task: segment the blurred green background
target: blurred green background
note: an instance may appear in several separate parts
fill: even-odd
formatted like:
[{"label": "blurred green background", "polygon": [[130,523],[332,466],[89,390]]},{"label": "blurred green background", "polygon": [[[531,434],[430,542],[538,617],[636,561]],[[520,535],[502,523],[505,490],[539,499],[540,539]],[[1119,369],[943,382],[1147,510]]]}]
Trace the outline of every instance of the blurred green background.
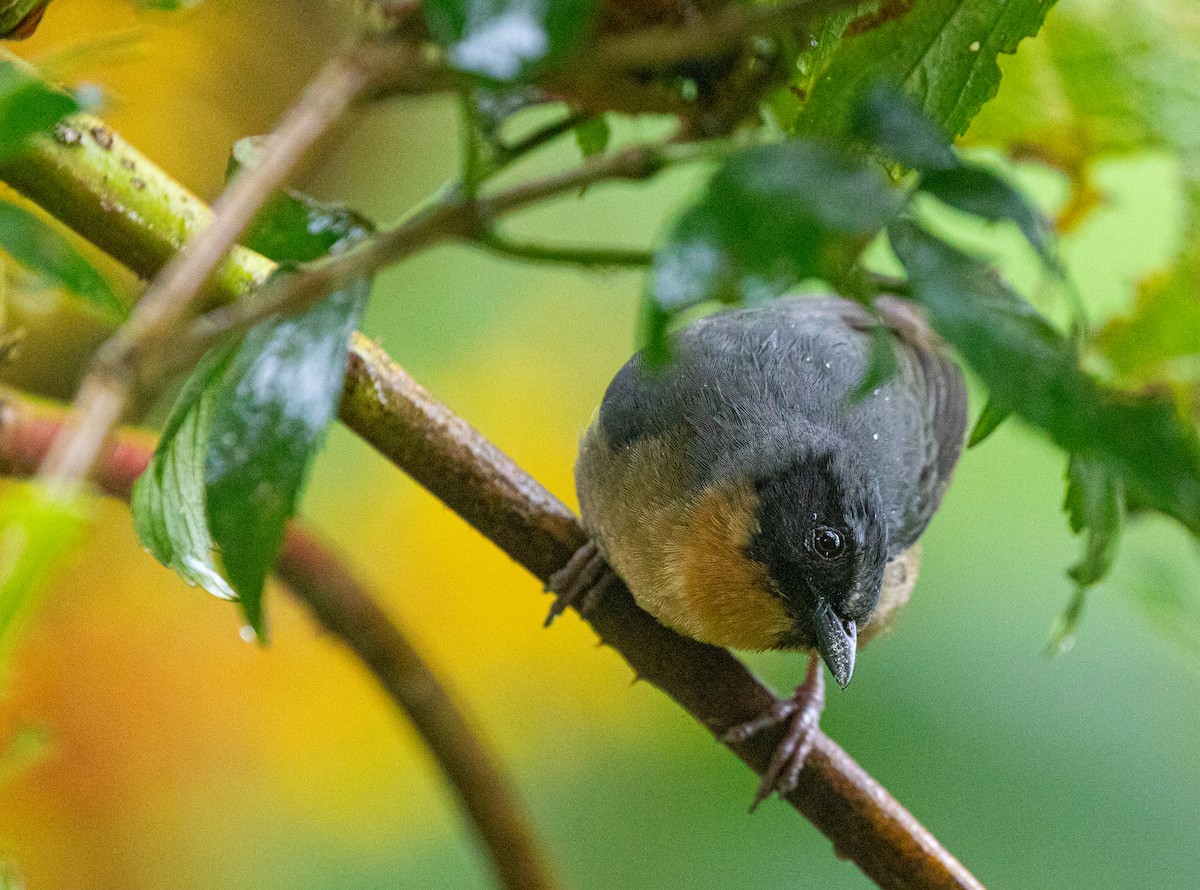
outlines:
[{"label": "blurred green background", "polygon": [[[351,888],[490,887],[489,875],[427,755],[362,669],[277,590],[269,592],[270,649],[240,642],[235,608],[185,586],[138,549],[125,507],[105,502],[85,548],[52,587],[20,649],[0,702],[0,745],[15,739],[14,753],[0,771],[0,856],[17,862],[29,888]],[[966,457],[927,538],[921,583],[894,631],[865,651],[850,689],[831,695],[823,726],[990,887],[1127,888],[1194,886],[1200,806],[1200,587],[1194,543],[1164,521],[1137,522],[1123,543],[1116,571],[1093,595],[1075,648],[1056,660],[1043,655],[1050,630],[1071,593],[1063,571],[1079,552],[1061,513],[1063,457],[1015,422]],[[643,684],[573,616],[541,630],[548,602],[533,579],[346,431],[335,428],[313,478],[302,512],[336,541],[456,692],[511,768],[565,887],[869,887],[792,809],[774,802],[747,816],[756,779],[661,694]],[[640,275],[529,267],[462,248],[438,248],[381,275],[365,328],[423,383],[571,505],[574,448],[610,378],[631,352]],[[109,120],[137,146],[208,199],[216,194],[233,139],[266,130],[341,35],[338,12],[327,3],[211,0],[182,15],[139,14],[122,0],[55,0],[37,37],[18,49],[70,82],[103,86]],[[1180,190],[1171,160],[1141,155],[1100,166],[1096,177],[1107,202],[1064,241],[1063,251],[1093,321],[1129,308],[1137,281],[1165,262],[1179,241]],[[342,199],[386,222],[455,173],[455,108],[444,99],[381,106],[361,116],[305,186],[322,197]],[[523,236],[648,245],[701,179],[692,169],[649,187],[609,186],[522,216],[513,226]],[[30,333],[12,378],[45,392],[69,393],[87,349],[104,331],[48,293],[16,281],[10,311]],[[1012,232],[989,232],[985,243],[1052,305],[1063,297],[1033,280],[1029,258]],[[782,690],[801,678],[803,657],[754,656],[753,665]],[[1048,210],[1066,198],[1058,177],[1028,166],[1016,173]],[[624,138],[657,132],[653,122],[621,127]],[[536,163],[572,163],[569,143]]]}]

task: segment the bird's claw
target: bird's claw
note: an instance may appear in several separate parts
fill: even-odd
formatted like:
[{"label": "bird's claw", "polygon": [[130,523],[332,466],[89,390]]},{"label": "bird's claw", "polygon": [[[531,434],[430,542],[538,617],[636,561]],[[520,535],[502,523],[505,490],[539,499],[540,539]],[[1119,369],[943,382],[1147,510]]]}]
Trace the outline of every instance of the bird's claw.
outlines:
[{"label": "bird's claw", "polygon": [[613,578],[611,570],[593,541],[589,541],[579,548],[563,568],[553,574],[547,583],[546,590],[557,594],[543,625],[547,627],[570,606],[574,606],[581,614],[586,614],[594,605],[597,599]]},{"label": "bird's claw", "polygon": [[816,739],[820,717],[825,703],[823,670],[820,658],[814,654],[811,658],[804,682],[799,686],[791,699],[774,704],[767,713],[730,729],[723,737],[726,742],[735,743],[745,742],[764,729],[786,722],[786,729],[773,754],[750,809],[752,811],[774,791],[785,797],[798,786],[800,773]]}]

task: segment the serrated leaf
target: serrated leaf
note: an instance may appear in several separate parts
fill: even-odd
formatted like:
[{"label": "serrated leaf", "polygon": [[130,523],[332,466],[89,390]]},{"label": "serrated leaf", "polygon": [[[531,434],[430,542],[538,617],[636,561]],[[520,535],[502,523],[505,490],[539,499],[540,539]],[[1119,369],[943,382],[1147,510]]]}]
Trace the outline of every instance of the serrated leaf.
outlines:
[{"label": "serrated leaf", "polygon": [[913,100],[888,84],[878,83],[871,86],[863,98],[856,104],[851,121],[851,136],[877,148],[890,159],[918,171],[949,170],[959,166],[961,162],[953,150],[950,137],[917,107]]},{"label": "serrated leaf", "polygon": [[838,276],[902,205],[904,198],[879,171],[832,147],[805,140],[793,141],[751,149],[735,155],[714,175],[700,201],[681,215],[654,260],[649,287],[654,302],[669,315],[711,299],[727,303],[752,303],[772,298],[799,280],[812,277]]},{"label": "serrated leaf", "polygon": [[1012,413],[1010,409],[1000,408],[994,400],[989,398],[976,421],[968,438],[968,448],[975,447],[987,439]]},{"label": "serrated leaf", "polygon": [[577,47],[590,26],[595,8],[595,0],[428,0],[424,4],[427,26],[434,39],[447,48],[450,64],[461,71],[494,81],[506,83],[527,79],[547,64],[553,62]]},{"label": "serrated leaf", "polygon": [[205,464],[213,410],[222,377],[233,359],[234,347],[226,346],[210,352],[191,374],[179,396],[150,463],[134,485],[131,500],[135,529],[139,539],[152,555],[187,581],[223,599],[237,599],[237,593],[225,579],[217,565],[216,546],[208,525]]},{"label": "serrated leaf", "polygon": [[964,164],[951,169],[931,170],[920,177],[919,188],[949,206],[992,222],[1011,221],[1015,224],[1048,267],[1059,270],[1060,266],[1053,250],[1050,226],[1037,208],[1028,202],[1023,195],[995,173],[975,165]]},{"label": "serrated leaf", "polygon": [[73,97],[52,87],[40,78],[24,71],[12,62],[0,61],[0,161],[22,151],[28,137],[47,131],[62,118],[78,110],[78,104]]},{"label": "serrated leaf", "polygon": [[0,201],[0,247],[29,270],[83,298],[114,322],[124,321],[128,314],[128,309],[109,283],[66,239],[59,231],[17,205]]},{"label": "serrated leaf", "polygon": [[1098,0],[1064,5],[1049,18],[1041,36],[1006,67],[1005,85],[995,103],[986,108],[967,136],[972,143],[1014,148],[1061,167],[1086,186],[1081,174],[1093,159],[1148,150],[1166,151],[1178,158],[1188,203],[1183,250],[1172,268],[1142,285],[1136,309],[1129,317],[1112,321],[1097,338],[1097,346],[1127,381],[1142,382],[1173,373],[1172,360],[1200,355],[1195,294],[1200,275],[1200,252],[1194,247],[1200,239],[1200,133],[1195,124],[1200,101],[1200,84],[1194,74],[1200,66],[1200,23],[1193,3],[1174,0],[1148,0],[1138,3]]},{"label": "serrated leaf", "polygon": [[1135,394],[1103,386],[1081,368],[1073,345],[980,261],[957,250],[906,219],[889,226],[891,246],[908,272],[912,297],[926,307],[935,330],[954,345],[984,381],[999,410],[1010,410],[1048,433],[1055,442],[1070,453],[1106,463],[1138,499],[1179,520],[1194,533],[1200,534],[1200,444],[1195,429],[1178,414],[1170,400],[1158,394]]},{"label": "serrated leaf", "polygon": [[0,500],[0,675],[6,670],[15,643],[27,617],[50,576],[65,560],[80,537],[86,522],[83,504],[75,501],[66,502],[51,497],[38,485],[24,485],[10,488]]},{"label": "serrated leaf", "polygon": [[995,94],[1001,78],[997,55],[1014,52],[1022,39],[1036,34],[1053,0],[924,0],[876,29],[842,39],[828,67],[815,83],[798,121],[799,132],[842,138],[851,134],[855,103],[873,83],[884,82],[896,85],[918,103],[924,113],[954,137],[962,133],[983,104]]},{"label": "serrated leaf", "polygon": [[1072,532],[1085,535],[1085,549],[1081,560],[1068,570],[1068,574],[1079,586],[1088,587],[1095,585],[1107,574],[1113,563],[1124,519],[1124,497],[1120,478],[1103,462],[1073,455],[1067,464],[1067,486],[1064,505]]}]

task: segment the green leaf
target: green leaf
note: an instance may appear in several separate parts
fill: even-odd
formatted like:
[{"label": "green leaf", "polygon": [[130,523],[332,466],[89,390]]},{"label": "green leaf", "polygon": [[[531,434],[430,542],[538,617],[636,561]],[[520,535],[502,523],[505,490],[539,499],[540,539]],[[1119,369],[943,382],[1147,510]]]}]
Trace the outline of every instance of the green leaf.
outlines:
[{"label": "green leaf", "polygon": [[[295,263],[312,261],[334,251],[335,247],[346,246],[372,230],[372,224],[363,216],[341,204],[321,202],[299,191],[287,190],[273,196],[261,210],[241,241],[243,245],[280,263]],[[238,140],[232,147],[227,177],[243,167],[257,166],[264,147],[265,137],[255,136]]]},{"label": "green leaf", "polygon": [[17,205],[0,201],[0,247],[25,267],[86,300],[105,315],[110,321],[121,322],[128,316],[128,309],[109,283],[66,239],[59,231]]},{"label": "green leaf", "polygon": [[851,123],[851,134],[856,138],[876,147],[889,158],[912,169],[922,171],[954,169],[962,164],[952,147],[950,137],[917,107],[911,98],[885,83],[877,83],[871,87],[861,101],[856,104]]},{"label": "green leaf", "polygon": [[575,128],[575,138],[581,153],[585,159],[601,154],[607,149],[611,136],[611,128],[605,115],[598,115],[585,121]]},{"label": "green leaf", "polygon": [[1090,587],[1102,580],[1113,564],[1124,519],[1124,497],[1120,478],[1103,462],[1074,455],[1068,462],[1066,494],[1064,504],[1072,531],[1077,534],[1085,534],[1085,549],[1082,559],[1068,570],[1068,575],[1081,587]]},{"label": "green leaf", "polygon": [[968,440],[968,447],[975,447],[984,441],[1012,414],[1011,410],[999,407],[993,399],[989,399],[982,410],[973,427]]},{"label": "green leaf", "polygon": [[62,118],[78,110],[78,103],[69,95],[52,87],[36,75],[28,73],[12,62],[0,61],[0,161],[21,151],[29,137],[47,131]]},{"label": "green leaf", "polygon": [[435,40],[447,48],[450,63],[458,70],[493,81],[505,83],[527,79],[576,48],[589,29],[596,4],[595,0],[427,0],[424,4],[428,29]]},{"label": "green leaf", "polygon": [[963,133],[981,106],[997,92],[1000,76],[997,55],[1014,52],[1022,39],[1035,34],[1055,0],[925,0],[912,6],[907,12],[875,29],[842,39],[828,67],[816,81],[798,122],[798,132],[846,138],[852,131],[856,103],[870,86],[881,81],[895,85],[919,104],[923,112],[953,137]]},{"label": "green leaf", "polygon": [[964,164],[951,169],[932,170],[921,176],[919,183],[920,190],[935,197],[949,206],[992,222],[1011,221],[1015,224],[1048,267],[1057,270],[1061,268],[1053,250],[1050,226],[1037,208],[1028,202],[1023,195],[997,175],[979,166]]},{"label": "green leaf", "polygon": [[[1085,174],[1088,164],[1098,158],[1148,150],[1166,151],[1177,157],[1188,203],[1182,251],[1172,267],[1141,286],[1137,307],[1129,317],[1112,321],[1099,335],[1096,345],[1125,380],[1138,383],[1176,376],[1176,370],[1190,364],[1173,360],[1200,355],[1200,315],[1195,297],[1200,271],[1200,155],[1200,130],[1195,126],[1200,99],[1200,21],[1195,14],[1195,4],[1181,0],[1148,0],[1138,3],[1100,0],[1064,5],[1048,19],[1041,35],[1006,66],[1005,84],[995,102],[984,110],[967,136],[973,143],[1005,147],[1057,165],[1075,177],[1081,191],[1087,188]],[[1190,384],[1195,374],[1182,376]]]},{"label": "green leaf", "polygon": [[42,487],[33,485],[11,487],[0,500],[0,674],[5,670],[22,627],[51,573],[62,564],[81,535],[86,521],[83,505],[75,501],[65,502],[50,497]]},{"label": "green leaf", "polygon": [[[347,359],[349,336],[361,316],[370,288],[368,282],[358,282],[325,298],[301,315],[265,321],[251,330],[240,345],[213,352],[191,377],[172,414],[151,467],[135,487],[134,511],[139,535],[154,555],[188,579],[225,598],[237,597],[251,626],[264,638],[262,592],[267,573],[273,568],[288,519],[292,516],[310,464],[340,398]],[[245,244],[281,263],[303,262],[344,249],[371,230],[366,219],[342,206],[322,203],[294,191],[275,196],[245,235]],[[254,164],[259,146],[247,141],[234,153],[237,163]]]},{"label": "green leaf", "polygon": [[1140,501],[1179,520],[1195,534],[1200,534],[1200,444],[1194,428],[1177,413],[1171,401],[1155,393],[1135,394],[1103,386],[1081,368],[1073,345],[979,260],[966,255],[907,220],[899,220],[888,227],[892,247],[907,271],[914,299],[926,307],[934,328],[961,353],[986,384],[998,410],[1010,410],[1048,433],[1058,445],[1076,456],[1105,462]]},{"label": "green leaf", "polygon": [[652,297],[665,312],[674,313],[708,300],[751,303],[774,297],[799,280],[812,277],[837,278],[902,205],[903,195],[888,183],[882,172],[832,147],[803,139],[741,151],[716,172],[699,202],[681,216],[654,260],[651,279]]},{"label": "green leaf", "polygon": [[304,314],[257,326],[247,336],[222,382],[213,413],[205,469],[209,521],[228,577],[238,592],[249,623],[262,635],[261,595],[265,578],[274,565],[288,520],[293,515],[309,466],[340,400],[347,361],[349,337],[361,317],[371,287],[368,282],[358,282],[327,297]]},{"label": "green leaf", "polygon": [[1084,553],[1079,562],[1067,570],[1077,589],[1056,625],[1049,646],[1051,654],[1060,654],[1070,649],[1086,603],[1087,591],[1105,577],[1113,564],[1124,521],[1124,498],[1121,480],[1104,462],[1072,455],[1067,466],[1067,486],[1064,506],[1072,532],[1085,535]]},{"label": "green leaf", "polygon": [[172,569],[190,584],[198,585],[214,595],[226,599],[237,599],[237,593],[225,579],[218,567],[215,555],[216,546],[208,525],[205,463],[213,411],[222,377],[232,361],[234,349],[229,345],[210,352],[195,369],[180,393],[150,464],[134,485],[131,501],[135,530],[141,543],[162,563]]},{"label": "green leaf", "polygon": [[859,104],[853,122],[853,135],[898,162],[921,172],[917,188],[949,206],[992,222],[1013,221],[1049,268],[1061,274],[1062,268],[1053,251],[1050,226],[1038,209],[1026,200],[1022,194],[993,172],[976,165],[962,162],[955,153],[947,136],[906,96],[885,84],[875,84]]}]

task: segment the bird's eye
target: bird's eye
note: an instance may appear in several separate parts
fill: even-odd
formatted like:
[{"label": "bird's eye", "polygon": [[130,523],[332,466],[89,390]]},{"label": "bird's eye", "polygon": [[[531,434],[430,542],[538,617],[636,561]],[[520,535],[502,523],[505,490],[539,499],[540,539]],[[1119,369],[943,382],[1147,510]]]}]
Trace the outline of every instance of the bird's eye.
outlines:
[{"label": "bird's eye", "polygon": [[843,552],[845,545],[843,537],[838,531],[827,526],[820,526],[813,530],[811,537],[811,544],[816,553],[824,559],[832,559],[838,556]]}]

